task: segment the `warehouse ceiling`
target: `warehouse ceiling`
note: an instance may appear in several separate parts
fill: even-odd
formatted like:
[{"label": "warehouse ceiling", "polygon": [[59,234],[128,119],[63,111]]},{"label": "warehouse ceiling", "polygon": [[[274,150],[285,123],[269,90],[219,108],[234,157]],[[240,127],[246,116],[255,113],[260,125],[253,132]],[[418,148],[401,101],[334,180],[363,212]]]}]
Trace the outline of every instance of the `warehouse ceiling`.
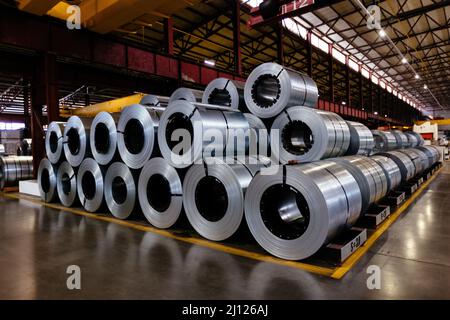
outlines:
[{"label": "warehouse ceiling", "polygon": [[[306,71],[305,57],[306,53],[302,30],[310,32],[352,58],[363,67],[367,67],[394,91],[401,92],[417,105],[426,107],[426,111],[439,113],[443,110],[450,110],[450,59],[449,55],[450,43],[450,0],[420,0],[376,1],[381,13],[381,25],[387,36],[382,37],[377,29],[368,29],[366,15],[356,0],[339,1],[318,1],[306,12],[295,18],[283,22],[285,27],[283,40],[285,65]],[[175,55],[200,63],[206,59],[215,61],[217,68],[228,70],[234,69],[232,10],[232,0],[151,0],[105,0],[99,2],[95,0],[80,0],[76,1],[0,0],[2,4],[17,5],[21,9],[40,15],[49,15],[59,18],[67,17],[66,9],[69,4],[77,4],[82,8],[82,23],[93,31],[110,34],[123,40],[152,50],[164,50],[164,18],[173,16]],[[246,26],[252,6],[261,1],[255,0],[244,1],[241,7],[241,43],[244,73],[248,74],[259,63],[277,60],[276,26],[267,25],[251,29]],[[313,57],[314,77],[321,91],[326,91],[327,55],[316,49]],[[365,8],[375,1],[361,1]],[[337,84],[337,90],[345,90],[345,86]],[[408,63],[402,62],[403,56]],[[416,72],[421,78],[415,78]]]}]

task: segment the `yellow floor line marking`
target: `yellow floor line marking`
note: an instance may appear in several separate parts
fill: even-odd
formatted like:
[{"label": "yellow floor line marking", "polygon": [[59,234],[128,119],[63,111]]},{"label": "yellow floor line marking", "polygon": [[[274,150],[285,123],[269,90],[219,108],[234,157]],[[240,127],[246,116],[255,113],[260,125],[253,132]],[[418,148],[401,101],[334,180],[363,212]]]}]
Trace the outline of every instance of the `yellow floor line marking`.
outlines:
[{"label": "yellow floor line marking", "polygon": [[170,231],[155,228],[151,226],[145,225],[130,221],[119,220],[113,217],[109,217],[101,214],[90,213],[74,208],[67,208],[57,204],[49,203],[45,203],[38,199],[28,196],[0,192],[0,195],[10,198],[20,200],[24,200],[43,205],[47,207],[72,213],[94,219],[113,223],[146,232],[151,232],[163,236],[188,243],[198,245],[231,254],[260,261],[272,263],[295,268],[322,275],[329,276],[333,273],[334,269],[304,263],[296,261],[290,261],[277,258],[272,256],[249,251],[233,247],[220,243],[211,241],[201,238],[186,236],[180,236]]},{"label": "yellow floor line marking", "polygon": [[335,279],[341,279],[364,255],[373,245],[376,241],[396,220],[422,193],[425,188],[435,179],[442,169],[441,167],[430,179],[423,183],[413,195],[407,200],[377,228],[375,232],[369,237],[364,245],[359,248],[340,266],[336,268],[331,277]]},{"label": "yellow floor line marking", "polygon": [[294,261],[280,259],[273,256],[249,251],[233,247],[201,238],[188,236],[180,236],[168,230],[161,229],[131,221],[121,220],[102,214],[89,213],[85,211],[74,208],[69,208],[56,204],[43,202],[39,199],[29,196],[24,195],[0,192],[1,196],[18,200],[25,200],[58,210],[69,212],[79,215],[98,220],[113,223],[144,232],[151,232],[163,236],[188,243],[247,258],[295,268],[336,279],[340,279],[356,264],[375,242],[395,221],[436,177],[438,173],[443,169],[441,168],[427,181],[399,208],[392,214],[387,219],[368,239],[365,244],[354,252],[341,266],[334,268],[330,268]]}]

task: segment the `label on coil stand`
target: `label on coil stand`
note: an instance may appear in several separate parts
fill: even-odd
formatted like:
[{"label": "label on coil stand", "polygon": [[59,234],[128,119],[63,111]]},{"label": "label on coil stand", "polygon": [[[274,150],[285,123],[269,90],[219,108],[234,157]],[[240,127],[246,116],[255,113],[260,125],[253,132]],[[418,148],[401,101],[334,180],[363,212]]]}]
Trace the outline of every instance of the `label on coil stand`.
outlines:
[{"label": "label on coil stand", "polygon": [[376,224],[377,226],[381,224],[391,213],[390,207],[388,206],[386,206],[380,213],[376,215]]},{"label": "label on coil stand", "polygon": [[341,262],[345,261],[348,257],[352,254],[367,241],[367,229],[362,229],[360,233],[344,246],[341,249]]},{"label": "label on coil stand", "polygon": [[422,176],[420,179],[419,177],[417,184],[418,186],[422,185],[424,181],[423,177]]}]

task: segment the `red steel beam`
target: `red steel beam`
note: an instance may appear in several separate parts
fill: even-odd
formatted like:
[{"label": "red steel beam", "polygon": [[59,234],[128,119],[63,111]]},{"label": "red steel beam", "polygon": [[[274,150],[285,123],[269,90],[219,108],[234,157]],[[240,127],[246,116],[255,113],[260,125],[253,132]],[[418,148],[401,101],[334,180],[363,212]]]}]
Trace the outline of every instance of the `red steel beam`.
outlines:
[{"label": "red steel beam", "polygon": [[169,55],[173,56],[174,54],[174,40],[173,23],[173,19],[171,18],[164,18],[164,30],[166,49],[166,53]]},{"label": "red steel beam", "polygon": [[241,45],[240,16],[241,11],[240,4],[240,0],[234,0],[232,5],[233,7],[232,13],[233,35],[234,64],[236,74],[241,76],[243,72],[242,59]]}]

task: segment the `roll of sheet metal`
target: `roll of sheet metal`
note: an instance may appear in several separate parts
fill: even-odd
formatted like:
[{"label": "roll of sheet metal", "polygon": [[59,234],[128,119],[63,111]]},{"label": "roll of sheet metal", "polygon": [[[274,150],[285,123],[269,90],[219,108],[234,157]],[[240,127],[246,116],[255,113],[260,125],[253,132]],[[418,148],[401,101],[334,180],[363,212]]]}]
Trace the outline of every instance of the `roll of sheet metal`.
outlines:
[{"label": "roll of sheet metal", "polygon": [[89,138],[90,130],[93,119],[91,118],[83,118],[76,116],[71,116],[66,124],[64,131],[64,150],[65,156],[70,165],[74,167],[78,167],[85,158],[91,156],[91,151]]},{"label": "roll of sheet metal", "polygon": [[101,165],[107,165],[119,158],[119,154],[117,146],[117,124],[120,117],[119,113],[100,112],[95,117],[91,127],[89,139],[93,157]]},{"label": "roll of sheet metal", "polygon": [[315,163],[300,165],[279,167],[277,174],[265,175],[257,174],[248,187],[245,200],[245,218],[252,234],[260,245],[268,252],[283,259],[294,260],[304,259],[316,253],[319,249],[352,223],[359,216],[361,209],[361,194],[356,180],[344,167],[331,161],[323,161]]},{"label": "roll of sheet metal", "polygon": [[369,128],[364,125],[360,123],[351,121],[346,121],[350,131],[350,144],[348,149],[346,155],[362,155],[369,156],[374,148],[374,139],[372,133]]},{"label": "roll of sheet metal", "polygon": [[170,98],[169,97],[153,95],[145,95],[141,100],[139,104],[143,105],[147,107],[167,107]]},{"label": "roll of sheet metal", "polygon": [[409,142],[408,138],[402,131],[398,130],[392,130],[391,132],[393,133],[397,141],[397,149],[409,148]]},{"label": "roll of sheet metal", "polygon": [[249,139],[241,139],[245,144],[236,146],[236,136],[237,132],[249,133],[249,124],[244,115],[240,112],[212,109],[186,101],[179,100],[171,103],[161,117],[158,138],[158,143],[163,157],[173,166],[177,168],[186,168],[197,160],[201,160],[206,154],[211,156],[213,149],[217,157],[231,153],[244,154],[248,151],[248,147],[245,143]]},{"label": "roll of sheet metal", "polygon": [[149,160],[151,156],[157,152],[157,133],[160,119],[161,111],[135,104],[124,109],[121,114],[117,127],[118,134],[117,141],[118,150],[123,161],[126,165],[133,169],[140,169]]},{"label": "roll of sheet metal", "polygon": [[432,161],[431,163],[427,153],[417,147],[418,148],[415,148],[411,149],[419,155],[422,162],[422,171],[421,173],[425,172],[426,170],[432,166]]},{"label": "roll of sheet metal", "polygon": [[409,146],[412,148],[418,147],[423,145],[424,141],[423,137],[418,133],[411,131],[407,131],[409,132],[405,132],[405,134],[407,137],[409,142]]},{"label": "roll of sheet metal", "polygon": [[429,161],[428,162],[428,168],[432,167],[431,166],[439,161],[439,153],[436,148],[435,148],[431,146],[420,146],[415,149],[417,149],[423,151],[427,156]]},{"label": "roll of sheet metal", "polygon": [[33,157],[27,156],[9,156],[7,157],[0,157],[0,190],[2,190],[6,187],[10,187],[17,186],[19,181],[24,180],[28,180],[33,178]]},{"label": "roll of sheet metal", "polygon": [[170,104],[175,101],[182,100],[195,103],[196,102],[201,102],[203,98],[203,92],[204,91],[187,88],[182,87],[175,90],[170,97],[169,101],[169,105]]},{"label": "roll of sheet metal", "polygon": [[274,121],[271,128],[271,135],[275,134],[275,130],[278,130],[278,139],[272,138],[272,152],[279,160],[283,164],[293,161],[305,162],[316,161],[322,159],[341,156],[347,152],[350,142],[350,129],[344,120],[336,114],[330,112],[303,107],[293,107],[286,110],[277,117]]},{"label": "roll of sheet metal", "polygon": [[112,214],[115,217],[123,220],[129,218],[131,214],[135,211],[137,200],[137,192],[136,188],[137,178],[137,174],[132,172],[123,162],[115,162],[109,166],[104,179],[104,192],[105,200],[109,210]]},{"label": "roll of sheet metal", "polygon": [[362,156],[348,156],[346,157],[330,159],[345,167],[354,177],[360,187],[363,201],[362,209],[363,213],[368,208],[370,204],[375,203],[387,194],[388,186],[387,178],[381,166],[376,162],[370,158]]},{"label": "roll of sheet metal", "polygon": [[4,156],[6,152],[5,146],[2,144],[0,144],[0,156]]},{"label": "roll of sheet metal", "polygon": [[425,170],[424,165],[426,164],[427,160],[428,159],[424,159],[422,155],[418,153],[415,149],[411,148],[407,149],[401,150],[398,151],[401,152],[408,156],[410,158],[414,165],[415,170],[414,171],[414,176],[416,176],[420,174]]},{"label": "roll of sheet metal", "polygon": [[397,188],[400,184],[402,179],[401,172],[399,167],[395,162],[395,161],[388,157],[380,155],[375,155],[371,157],[371,159],[377,162],[383,169],[385,173],[387,180],[388,185],[387,190],[388,192]]},{"label": "roll of sheet metal", "polygon": [[410,158],[410,157],[399,151],[389,151],[391,152],[381,153],[376,154],[379,155],[385,156],[390,158],[396,163],[400,170],[402,179],[402,183],[404,183],[408,181],[415,176],[415,168],[414,164]]},{"label": "roll of sheet metal", "polygon": [[47,202],[52,202],[57,201],[58,197],[56,186],[57,184],[57,177],[56,179],[57,171],[57,167],[45,158],[41,160],[38,170],[38,176],[37,178],[38,182],[38,186],[41,199]]},{"label": "roll of sheet metal", "polygon": [[223,78],[217,78],[210,82],[203,93],[202,102],[203,103],[231,107],[232,109],[245,108],[244,92],[245,82]]},{"label": "roll of sheet metal", "polygon": [[388,131],[372,130],[375,145],[374,146],[374,151],[375,153],[380,152],[384,152],[394,150],[397,148],[397,140],[394,134]]},{"label": "roll of sheet metal", "polygon": [[99,210],[103,207],[104,203],[104,174],[103,170],[95,160],[91,158],[86,158],[81,164],[78,169],[77,178],[77,186],[78,196],[81,203],[85,210],[91,212],[95,212]]},{"label": "roll of sheet metal", "polygon": [[183,187],[183,203],[187,217],[191,225],[199,234],[208,239],[215,241],[222,241],[232,236],[239,228],[243,220],[244,210],[244,198],[245,192],[253,177],[264,165],[263,163],[249,164],[248,160],[240,162],[232,158],[228,158],[224,160],[217,158],[206,158],[204,164],[195,164],[188,171],[184,180]]},{"label": "roll of sheet metal", "polygon": [[70,164],[66,161],[61,163],[58,169],[56,179],[56,184],[57,188],[58,196],[62,204],[67,207],[71,207],[75,205],[78,199],[77,194],[77,176],[75,171]]},{"label": "roll of sheet metal", "polygon": [[63,141],[64,137],[64,133],[66,124],[65,122],[51,122],[48,127],[45,138],[45,146],[47,158],[54,164],[58,163],[65,160],[64,147]]},{"label": "roll of sheet metal", "polygon": [[318,90],[314,81],[307,76],[296,71],[282,66],[275,63],[264,63],[253,70],[247,80],[245,86],[244,94],[246,105],[251,112],[261,118],[270,118],[276,116],[285,109],[289,107],[296,106],[315,107],[318,100]]},{"label": "roll of sheet metal", "polygon": [[17,145],[17,155],[20,156],[31,156],[32,154],[32,139],[28,139],[28,138],[20,141]]},{"label": "roll of sheet metal", "polygon": [[176,169],[171,166],[167,160],[158,157],[150,160],[143,167],[139,177],[138,186],[138,193],[139,201],[142,211],[149,223],[158,228],[164,229],[173,226],[179,218],[183,206],[182,181],[179,174]]},{"label": "roll of sheet metal", "polygon": [[249,124],[250,129],[249,138],[248,145],[249,143],[249,150],[248,154],[254,156],[264,154],[269,155],[270,137],[267,128],[261,119],[250,113],[244,113],[244,115],[247,120]]}]

